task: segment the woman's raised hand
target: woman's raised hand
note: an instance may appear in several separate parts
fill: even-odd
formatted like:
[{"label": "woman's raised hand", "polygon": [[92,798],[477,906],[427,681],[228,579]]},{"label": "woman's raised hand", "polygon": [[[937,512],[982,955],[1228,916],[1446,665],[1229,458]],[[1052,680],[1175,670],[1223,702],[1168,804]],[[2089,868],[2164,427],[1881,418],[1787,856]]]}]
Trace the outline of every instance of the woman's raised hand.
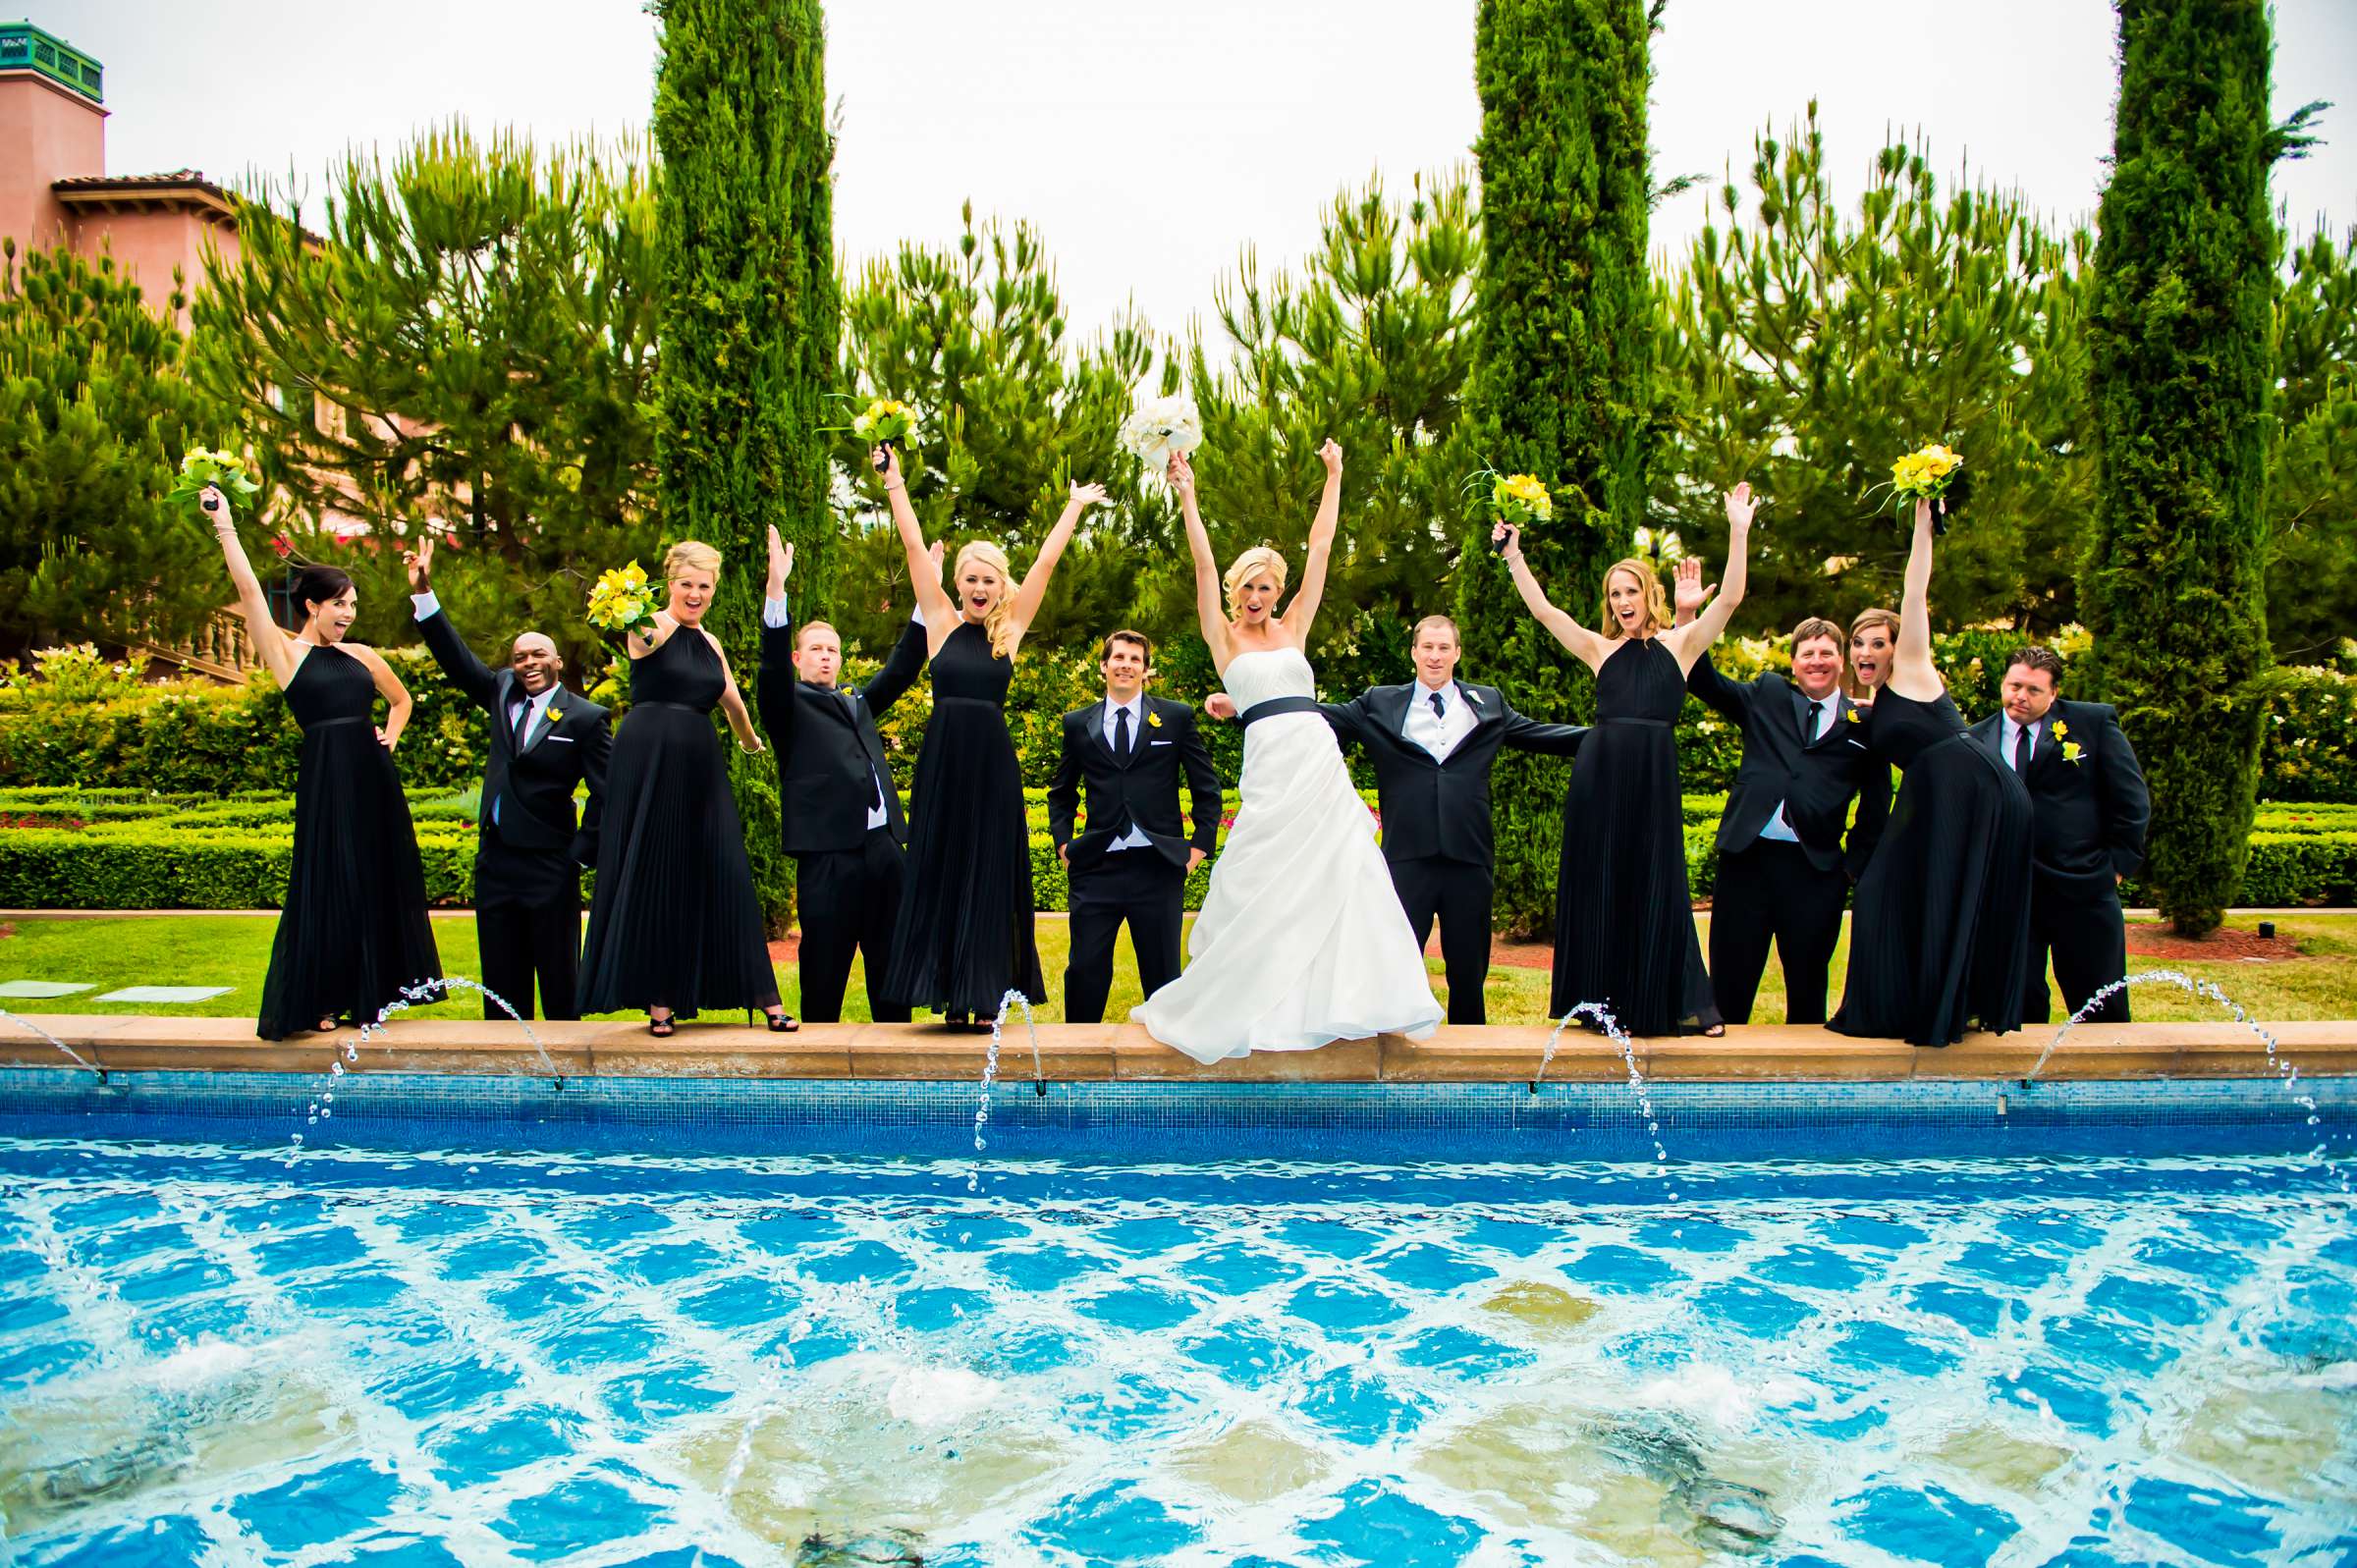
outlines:
[{"label": "woman's raised hand", "polygon": [[1329,481],[1338,480],[1342,474],[1343,454],[1338,442],[1329,437],[1318,451],[1318,455],[1325,467]]},{"label": "woman's raised hand", "polygon": [[897,449],[888,445],[871,448],[870,457],[871,465],[882,477],[887,490],[901,488],[904,484]]},{"label": "woman's raised hand", "polygon": [[199,494],[200,503],[216,529],[234,525],[229,500],[217,486],[207,485]]},{"label": "woman's raised hand", "polygon": [[767,530],[768,557],[770,577],[776,582],[783,583],[791,573],[795,553],[794,546],[784,541],[777,527],[772,523]]},{"label": "woman's raised hand", "polygon": [[1700,560],[1689,558],[1677,563],[1673,570],[1673,610],[1680,618],[1698,614],[1717,590],[1716,582],[1707,586],[1702,583],[1703,569]]},{"label": "woman's raised hand", "polygon": [[1184,454],[1174,451],[1170,455],[1166,470],[1166,478],[1182,503],[1192,502],[1195,497],[1195,483],[1190,463]]},{"label": "woman's raised hand", "polygon": [[1520,561],[1519,527],[1498,518],[1494,523],[1491,539],[1495,542],[1503,542],[1502,556],[1509,562]]},{"label": "woman's raised hand", "polygon": [[1075,482],[1071,484],[1069,494],[1069,505],[1082,508],[1104,504],[1107,499],[1107,492],[1103,484],[1083,484]]},{"label": "woman's raised hand", "polygon": [[1730,531],[1748,530],[1760,504],[1747,481],[1740,483],[1726,494],[1725,501],[1726,514]]}]

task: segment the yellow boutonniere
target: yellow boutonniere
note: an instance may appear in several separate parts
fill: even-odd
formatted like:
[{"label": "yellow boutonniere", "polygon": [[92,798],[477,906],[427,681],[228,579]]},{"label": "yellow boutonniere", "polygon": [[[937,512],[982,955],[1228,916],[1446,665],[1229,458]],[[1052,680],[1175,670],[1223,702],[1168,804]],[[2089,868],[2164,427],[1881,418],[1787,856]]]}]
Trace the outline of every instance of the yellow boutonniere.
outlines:
[{"label": "yellow boutonniere", "polygon": [[1146,722],[1149,727],[1158,729],[1163,727],[1163,722],[1158,714],[1149,711],[1146,716]]},{"label": "yellow boutonniere", "polygon": [[2067,723],[2057,719],[2052,727],[2052,731],[2055,737],[2059,740],[2067,736],[2068,732]]},{"label": "yellow boutonniere", "polygon": [[1861,723],[1859,710],[1854,706],[1844,711],[1845,721],[1852,724]]},{"label": "yellow boutonniere", "polygon": [[2063,758],[2067,763],[2076,764],[2081,761],[2083,749],[2079,743],[2074,741],[2065,741],[2062,746],[2062,752]]},{"label": "yellow boutonniere", "polygon": [[552,726],[563,719],[566,711],[552,703],[546,711],[547,720]]}]

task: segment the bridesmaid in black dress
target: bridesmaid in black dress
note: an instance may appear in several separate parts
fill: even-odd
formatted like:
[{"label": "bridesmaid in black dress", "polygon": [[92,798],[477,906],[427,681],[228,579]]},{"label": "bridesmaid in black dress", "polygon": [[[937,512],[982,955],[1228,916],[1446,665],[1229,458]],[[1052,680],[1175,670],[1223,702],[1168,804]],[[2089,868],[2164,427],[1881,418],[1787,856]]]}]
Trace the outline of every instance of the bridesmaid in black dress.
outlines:
[{"label": "bridesmaid in black dress", "polygon": [[[283,691],[302,731],[289,884],[263,988],[256,1034],[266,1041],[348,1022],[371,1022],[405,986],[439,980],[442,973],[426,911],[426,896],[413,827],[391,756],[412,708],[409,693],[375,649],[344,640],[356,613],[356,594],[347,573],[327,566],[304,568],[295,586],[305,623],[292,639],[274,623],[265,595],[239,539],[226,496],[210,487],[203,492],[252,643]],[[372,723],[373,701],[382,694],[388,713],[381,729]]]},{"label": "bridesmaid in black dress", "polygon": [[798,1028],[783,1010],[724,753],[709,715],[721,706],[742,751],[763,750],[717,639],[700,626],[716,588],[721,556],[710,545],[685,540],[666,554],[668,609],[657,613],[651,633],[630,635],[631,704],[614,742],[580,978],[580,1006],[585,1013],[643,1007],[656,1037],[672,1036],[679,1016],[694,1017],[705,1006],[763,1010],[773,1032]]},{"label": "bridesmaid in black dress", "polygon": [[933,701],[912,784],[906,881],[882,992],[897,1002],[932,1008],[955,1030],[985,1031],[1011,989],[1037,1004],[1047,998],[1034,937],[1034,896],[1019,767],[1004,710],[1014,655],[1084,508],[1105,500],[1102,486],[1076,484],[1019,587],[1014,585],[1007,557],[995,544],[977,538],[960,549],[953,572],[958,598],[946,592],[906,494],[897,452],[887,447],[872,454],[903,540],[928,638]]},{"label": "bridesmaid in black dress", "polygon": [[1548,601],[1521,554],[1518,530],[1502,522],[1495,528],[1516,586],[1532,616],[1597,675],[1597,721],[1575,766],[1565,800],[1558,884],[1551,1014],[1560,1017],[1582,1001],[1603,1002],[1631,1035],[1665,1035],[1686,1030],[1724,1034],[1697,939],[1685,863],[1682,807],[1673,727],[1684,701],[1686,674],[1724,630],[1745,592],[1749,527],[1756,506],[1746,483],[1726,497],[1729,541],[1723,592],[1687,626],[1673,627],[1658,573],[1651,563],[1631,558],[1616,564],[1605,577],[1605,633],[1589,631]]},{"label": "bridesmaid in black dress", "polygon": [[1886,830],[1853,893],[1850,947],[1843,1001],[1828,1027],[1848,1035],[1903,1039],[1917,1046],[1952,1045],[1974,1023],[2000,1034],[2018,1028],[2023,1016],[2033,833],[2031,800],[2016,774],[1966,737],[1966,727],[1932,660],[1927,607],[1934,534],[1932,504],[1919,502],[1892,664],[1874,706],[1869,738],[1875,752],[1904,772]]}]

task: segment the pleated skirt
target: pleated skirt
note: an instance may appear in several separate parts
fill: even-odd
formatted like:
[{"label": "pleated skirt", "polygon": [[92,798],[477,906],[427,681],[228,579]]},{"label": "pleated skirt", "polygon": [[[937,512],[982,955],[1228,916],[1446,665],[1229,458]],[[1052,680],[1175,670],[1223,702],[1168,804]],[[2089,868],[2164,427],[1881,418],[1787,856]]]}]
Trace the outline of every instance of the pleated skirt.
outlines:
[{"label": "pleated skirt", "polygon": [[1673,731],[1666,722],[1609,718],[1599,723],[1580,751],[1565,799],[1557,896],[1551,1016],[1559,1018],[1579,1002],[1603,1002],[1630,1035],[1668,1035],[1720,1022],[1696,933],[1685,861],[1681,799]]},{"label": "pleated skirt", "polygon": [[682,1018],[705,1009],[764,1008],[780,1000],[739,816],[729,784],[722,743],[708,715],[678,704],[639,703],[622,721],[615,738],[580,976],[580,1006],[585,1013],[667,1006]]}]

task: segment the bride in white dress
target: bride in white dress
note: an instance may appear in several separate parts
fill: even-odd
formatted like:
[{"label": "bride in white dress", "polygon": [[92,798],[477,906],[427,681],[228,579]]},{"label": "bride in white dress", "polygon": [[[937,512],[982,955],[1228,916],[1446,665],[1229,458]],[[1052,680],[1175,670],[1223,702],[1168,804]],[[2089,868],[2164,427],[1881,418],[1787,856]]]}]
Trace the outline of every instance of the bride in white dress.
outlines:
[{"label": "bride in white dress", "polygon": [[1343,451],[1330,439],[1320,451],[1328,476],[1310,535],[1303,577],[1282,621],[1274,614],[1288,574],[1284,557],[1265,546],[1245,551],[1222,578],[1197,505],[1191,469],[1182,456],[1173,456],[1168,475],[1180,503],[1194,568],[1200,627],[1245,729],[1239,808],[1190,937],[1187,968],[1131,1013],[1157,1040],[1206,1063],[1261,1051],[1297,1051],[1389,1032],[1420,1039],[1435,1030],[1443,1011],[1376,843],[1374,819],[1352,785],[1337,741],[1314,702],[1314,675],[1303,650],[1322,596],[1339,514]]}]

